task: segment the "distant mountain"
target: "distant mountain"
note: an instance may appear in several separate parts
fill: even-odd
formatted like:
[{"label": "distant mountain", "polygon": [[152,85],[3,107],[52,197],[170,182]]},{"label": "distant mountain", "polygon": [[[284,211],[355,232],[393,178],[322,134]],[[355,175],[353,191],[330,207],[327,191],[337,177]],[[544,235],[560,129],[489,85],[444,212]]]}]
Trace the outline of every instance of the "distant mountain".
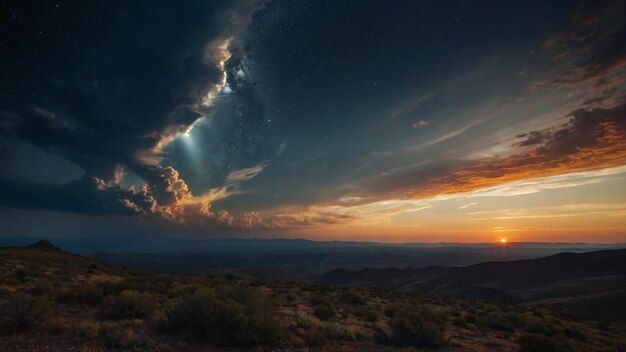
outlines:
[{"label": "distant mountain", "polygon": [[[443,267],[368,269],[353,271],[339,269],[333,270],[317,278],[318,282],[347,287],[378,288],[414,293],[447,294],[458,297],[479,299],[507,303],[536,301],[550,297],[587,295],[584,297],[601,292],[620,291],[626,288],[626,249],[619,249],[580,253],[562,253],[543,258],[505,262],[488,262],[462,267]],[[603,284],[599,286],[597,280],[591,278],[602,279]]]},{"label": "distant mountain", "polygon": [[61,249],[53,245],[49,242],[45,240],[41,240],[33,244],[29,245],[23,248],[30,249],[32,249],[41,251],[56,252],[63,252]]}]

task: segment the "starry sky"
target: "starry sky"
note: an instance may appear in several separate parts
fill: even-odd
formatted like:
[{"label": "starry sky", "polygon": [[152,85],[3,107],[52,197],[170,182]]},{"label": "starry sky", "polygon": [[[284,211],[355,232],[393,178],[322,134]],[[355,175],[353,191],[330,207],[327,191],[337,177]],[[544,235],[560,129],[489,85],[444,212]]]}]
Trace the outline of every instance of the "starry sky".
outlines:
[{"label": "starry sky", "polygon": [[0,113],[0,237],[139,236],[271,237],[402,242],[490,242],[505,238],[511,241],[626,242],[626,1],[234,1],[10,1],[0,4],[1,97]]}]

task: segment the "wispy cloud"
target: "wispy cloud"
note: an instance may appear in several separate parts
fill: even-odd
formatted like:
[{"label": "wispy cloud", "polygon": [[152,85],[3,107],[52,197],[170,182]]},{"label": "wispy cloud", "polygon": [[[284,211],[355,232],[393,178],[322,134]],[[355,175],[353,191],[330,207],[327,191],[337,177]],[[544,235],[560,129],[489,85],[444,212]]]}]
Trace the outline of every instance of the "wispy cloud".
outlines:
[{"label": "wispy cloud", "polygon": [[430,122],[426,120],[423,119],[418,121],[413,124],[412,123],[412,128],[414,128],[414,129],[430,125]]},{"label": "wispy cloud", "polygon": [[226,181],[227,184],[232,184],[241,182],[249,180],[255,177],[259,174],[266,168],[268,164],[265,163],[257,165],[251,167],[238,170],[232,172],[227,176]]},{"label": "wispy cloud", "polygon": [[[583,171],[598,170],[618,167],[626,164],[626,103],[610,109],[578,110],[572,112],[570,121],[547,137],[543,137],[544,143],[526,152],[505,157],[484,158],[469,165],[458,168],[442,176],[433,178],[422,187],[410,192],[413,197],[426,198],[443,194],[464,193],[512,182]],[[527,192],[537,185],[524,185],[526,189],[519,187],[516,192]],[[532,133],[524,136],[525,140],[535,137]]]},{"label": "wispy cloud", "polygon": [[460,210],[468,208],[478,204],[477,202],[473,202],[466,204],[459,207],[458,209]]}]

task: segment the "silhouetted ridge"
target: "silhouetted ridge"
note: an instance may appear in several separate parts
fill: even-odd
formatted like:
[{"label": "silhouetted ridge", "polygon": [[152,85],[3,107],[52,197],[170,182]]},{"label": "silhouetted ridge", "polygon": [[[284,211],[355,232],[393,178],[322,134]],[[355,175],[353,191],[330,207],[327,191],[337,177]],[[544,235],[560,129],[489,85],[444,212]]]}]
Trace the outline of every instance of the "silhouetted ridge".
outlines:
[{"label": "silhouetted ridge", "polygon": [[63,252],[61,249],[55,246],[49,242],[45,240],[41,240],[31,245],[25,247],[25,248],[29,249],[40,250],[38,251],[57,252]]},{"label": "silhouetted ridge", "polygon": [[528,298],[538,296],[532,290],[561,282],[566,285],[573,280],[606,277],[615,277],[615,282],[621,282],[626,275],[626,249],[596,251],[585,253],[562,253],[543,258],[503,262],[488,262],[462,267],[443,267],[367,269],[354,271],[338,269],[329,272],[317,278],[317,281],[341,286],[391,289],[405,292],[451,294],[461,297],[472,297],[505,303],[514,302],[524,297]]}]

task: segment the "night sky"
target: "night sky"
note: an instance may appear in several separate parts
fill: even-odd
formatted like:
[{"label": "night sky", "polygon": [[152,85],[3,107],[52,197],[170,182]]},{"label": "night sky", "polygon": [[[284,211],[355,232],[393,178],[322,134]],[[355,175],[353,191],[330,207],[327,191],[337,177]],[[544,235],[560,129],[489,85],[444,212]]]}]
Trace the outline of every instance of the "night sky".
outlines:
[{"label": "night sky", "polygon": [[626,242],[626,1],[306,1],[10,1],[0,4],[1,97],[0,117],[0,237],[125,236],[292,237],[318,239],[430,242],[548,241]]}]

